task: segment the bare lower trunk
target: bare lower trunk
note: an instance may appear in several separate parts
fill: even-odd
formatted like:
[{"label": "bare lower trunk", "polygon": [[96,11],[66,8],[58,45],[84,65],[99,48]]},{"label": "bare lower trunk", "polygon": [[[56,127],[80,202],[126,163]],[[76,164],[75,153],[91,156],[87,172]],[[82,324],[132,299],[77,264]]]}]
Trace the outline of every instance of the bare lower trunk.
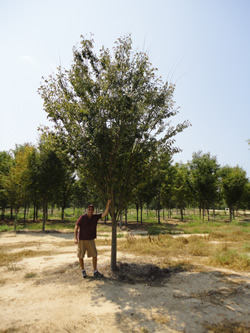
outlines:
[{"label": "bare lower trunk", "polygon": [[183,221],[183,208],[181,206],[180,210],[181,214],[181,221]]},{"label": "bare lower trunk", "polygon": [[17,217],[18,211],[16,208],[15,212],[14,225],[14,231],[16,231],[17,223]]},{"label": "bare lower trunk", "polygon": [[5,208],[2,208],[1,219],[4,220],[5,214]]},{"label": "bare lower trunk", "polygon": [[139,205],[137,204],[136,204],[137,218],[137,224],[139,221],[138,213],[139,209]]},{"label": "bare lower trunk", "polygon": [[110,212],[112,220],[112,240],[111,245],[112,243],[111,250],[111,269],[112,271],[116,271],[117,269],[117,228],[115,208],[115,196],[112,188],[111,193],[111,203]]},{"label": "bare lower trunk", "polygon": [[142,223],[142,214],[143,208],[143,204],[141,202],[140,206],[141,214],[141,225]]},{"label": "bare lower trunk", "polygon": [[116,217],[114,209],[114,207],[111,208],[112,220],[112,239],[111,256],[111,269],[112,271],[116,271],[117,269],[117,230]]},{"label": "bare lower trunk", "polygon": [[64,220],[64,213],[65,209],[63,205],[62,208],[61,217],[62,223]]},{"label": "bare lower trunk", "polygon": [[127,227],[127,207],[125,210],[125,224]]},{"label": "bare lower trunk", "polygon": [[47,215],[47,205],[46,200],[44,200],[43,205],[43,220],[42,231],[45,231],[45,226]]},{"label": "bare lower trunk", "polygon": [[122,230],[122,211],[120,214],[120,230]]}]

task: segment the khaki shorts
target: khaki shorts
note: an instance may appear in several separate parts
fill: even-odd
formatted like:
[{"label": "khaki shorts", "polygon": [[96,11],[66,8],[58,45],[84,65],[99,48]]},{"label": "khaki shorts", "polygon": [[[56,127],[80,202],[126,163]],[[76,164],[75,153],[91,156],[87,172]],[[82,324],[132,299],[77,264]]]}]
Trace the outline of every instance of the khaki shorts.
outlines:
[{"label": "khaki shorts", "polygon": [[91,257],[97,257],[97,252],[94,240],[79,240],[78,242],[77,253],[77,257],[79,258],[83,258],[85,257],[85,253],[87,250],[87,254],[88,258]]}]

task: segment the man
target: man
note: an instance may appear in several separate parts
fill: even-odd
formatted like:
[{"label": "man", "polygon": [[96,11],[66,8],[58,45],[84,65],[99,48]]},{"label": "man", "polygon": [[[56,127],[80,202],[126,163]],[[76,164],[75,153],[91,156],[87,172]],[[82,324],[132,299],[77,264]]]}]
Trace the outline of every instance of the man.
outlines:
[{"label": "man", "polygon": [[74,240],[77,245],[78,243],[77,255],[79,259],[80,266],[82,270],[82,274],[83,278],[87,278],[86,272],[84,268],[84,261],[83,259],[87,250],[87,258],[92,257],[93,268],[94,274],[93,272],[94,277],[103,277],[103,275],[97,271],[97,252],[94,239],[96,238],[96,234],[97,224],[99,219],[105,217],[108,213],[111,200],[108,200],[105,211],[101,214],[94,214],[94,207],[91,203],[88,206],[87,214],[83,215],[77,220],[76,225],[74,231]]}]

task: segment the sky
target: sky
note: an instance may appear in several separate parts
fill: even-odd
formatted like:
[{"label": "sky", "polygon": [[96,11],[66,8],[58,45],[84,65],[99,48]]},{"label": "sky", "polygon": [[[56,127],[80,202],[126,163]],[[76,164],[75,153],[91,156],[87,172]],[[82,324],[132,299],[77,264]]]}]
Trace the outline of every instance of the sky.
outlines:
[{"label": "sky", "polygon": [[250,147],[247,142],[250,136],[250,0],[82,0],[0,0],[0,43],[1,47],[0,58],[0,151],[14,149],[16,144],[32,143],[36,145],[38,138],[38,126],[49,125],[43,106],[43,102],[37,91],[41,83],[41,78],[56,72],[56,68],[60,65],[68,70],[73,60],[72,48],[80,43],[80,35],[89,36],[92,32],[95,43],[96,53],[103,45],[111,50],[116,40],[121,36],[132,34],[133,49],[147,52],[153,67],[158,68],[158,74],[164,80],[176,84],[174,96],[175,106],[179,108],[179,114],[172,119],[174,125],[188,119],[192,125],[176,136],[176,145],[183,150],[174,156],[174,161],[185,163],[192,159],[192,153],[200,151],[216,156],[219,165],[241,166],[250,178]]}]

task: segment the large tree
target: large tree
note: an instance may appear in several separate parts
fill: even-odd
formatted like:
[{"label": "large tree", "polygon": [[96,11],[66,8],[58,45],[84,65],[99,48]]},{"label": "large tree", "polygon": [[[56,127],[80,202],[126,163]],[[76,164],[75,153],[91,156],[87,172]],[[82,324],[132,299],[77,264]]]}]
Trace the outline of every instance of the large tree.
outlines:
[{"label": "large tree", "polygon": [[212,208],[218,198],[219,174],[219,165],[216,156],[211,156],[210,153],[204,154],[200,151],[196,153],[193,153],[192,160],[189,164],[191,178],[190,183],[192,189],[195,197],[198,203],[200,210],[202,209],[203,213],[202,215],[204,220],[205,209],[207,209],[209,215],[209,208]]},{"label": "large tree", "polygon": [[4,219],[4,213],[6,208],[8,204],[8,198],[6,190],[5,183],[6,178],[8,175],[12,166],[13,166],[14,161],[13,157],[9,152],[5,151],[1,151],[0,154],[0,208],[2,212],[1,214],[1,218]]},{"label": "large tree", "polygon": [[187,164],[177,163],[175,165],[176,171],[174,176],[173,185],[173,197],[177,205],[180,209],[181,215],[181,221],[183,221],[183,212],[186,207],[186,206],[190,199],[190,189],[189,172]]},{"label": "large tree", "polygon": [[68,147],[69,152],[74,160],[77,168],[82,170],[88,183],[94,187],[102,200],[112,199],[110,210],[112,218],[112,236],[111,269],[116,270],[116,227],[120,212],[124,209],[129,201],[132,190],[138,183],[136,171],[144,161],[151,158],[160,148],[166,151],[173,150],[174,136],[188,126],[189,122],[184,122],[174,127],[169,125],[168,119],[176,115],[178,110],[174,108],[173,94],[174,90],[174,85],[162,81],[160,77],[156,77],[156,69],[152,67],[147,54],[143,52],[133,52],[131,36],[127,36],[116,41],[112,55],[109,49],[102,47],[98,55],[94,51],[94,40],[82,37],[80,47],[73,49],[74,59],[70,70],[59,68],[56,75],[51,75],[44,81],[39,90],[44,102],[44,107],[49,119],[55,123],[54,131]]},{"label": "large tree", "polygon": [[246,173],[243,169],[238,166],[234,167],[233,167],[226,166],[221,169],[221,174],[222,192],[225,200],[229,208],[230,212],[230,221],[232,221],[235,216],[235,209],[237,206],[241,201],[243,197],[246,185],[248,181],[247,176],[246,178]]}]

